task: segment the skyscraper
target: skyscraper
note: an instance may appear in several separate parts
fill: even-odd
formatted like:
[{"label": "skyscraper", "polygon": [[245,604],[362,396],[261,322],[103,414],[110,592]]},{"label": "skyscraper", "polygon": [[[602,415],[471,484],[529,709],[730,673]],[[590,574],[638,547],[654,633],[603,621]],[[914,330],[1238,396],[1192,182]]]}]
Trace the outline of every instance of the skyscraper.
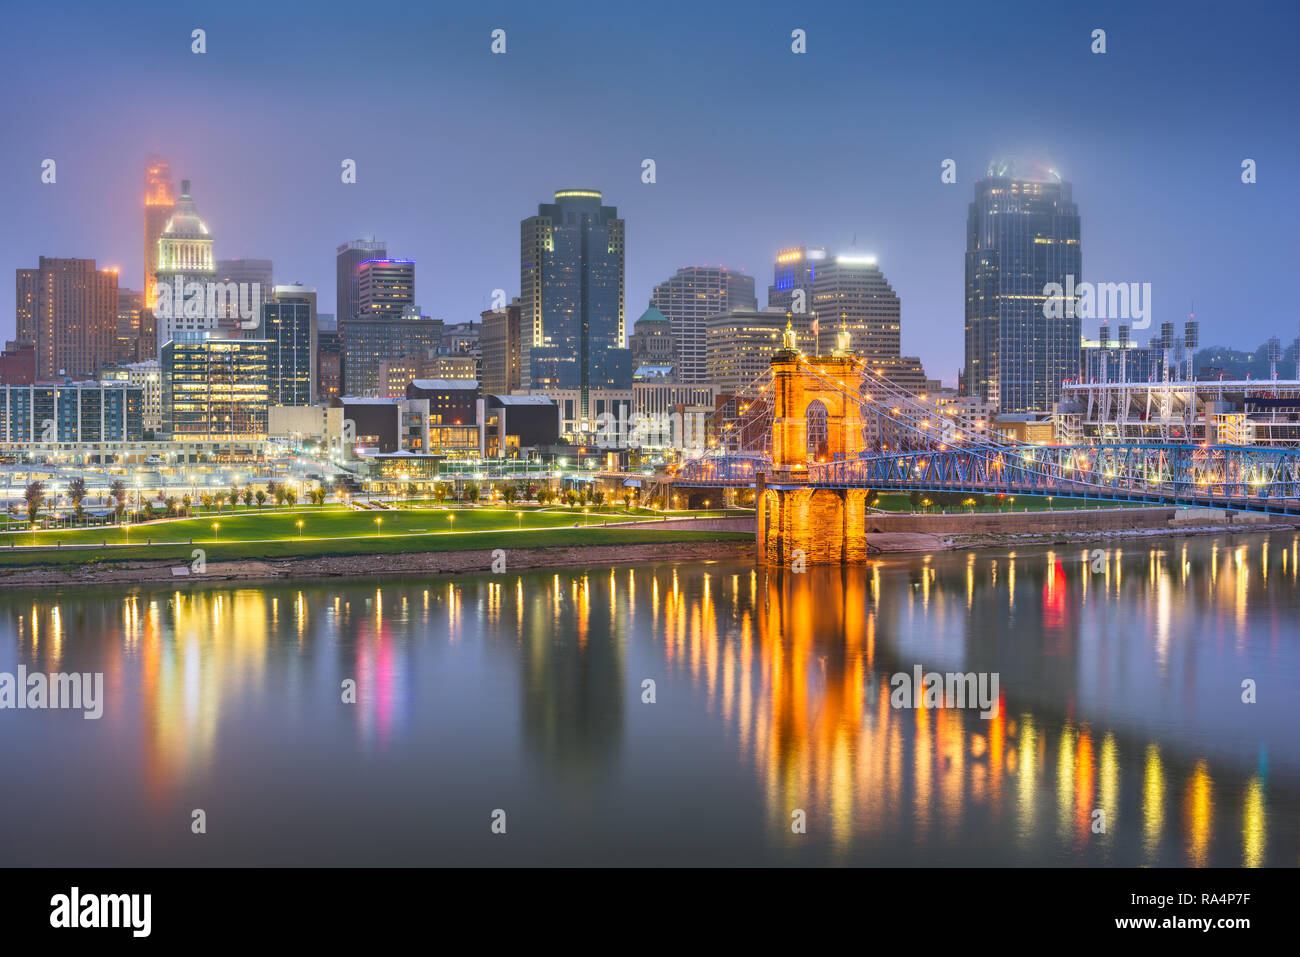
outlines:
[{"label": "skyscraper", "polygon": [[115,361],[118,329],[118,275],[116,270],[96,268],[95,260],[40,257],[38,268],[16,270],[17,326],[18,341],[35,345],[37,379],[96,377],[101,367]]},{"label": "skyscraper", "polygon": [[774,281],[768,288],[768,308],[775,308],[789,314],[799,347],[808,352],[816,352],[817,344],[813,326],[812,286],[827,257],[825,249],[821,247],[800,246],[780,250],[774,264]]},{"label": "skyscraper", "polygon": [[651,297],[651,304],[670,321],[674,350],[675,377],[679,383],[698,383],[706,381],[706,340],[705,323],[710,317],[734,310],[757,310],[754,277],[722,267],[689,266],[679,268],[674,276],[656,286]]},{"label": "skyscraper", "polygon": [[898,297],[878,267],[874,256],[838,255],[825,260],[811,286],[811,306],[817,321],[817,352],[828,356],[835,347],[836,337],[842,326],[850,333],[851,352],[868,360],[899,357],[901,350],[901,305]]},{"label": "skyscraper", "polygon": [[420,315],[418,308],[411,305],[399,318],[361,317],[340,321],[339,330],[342,343],[342,376],[344,394],[352,396],[379,396],[381,389],[381,363],[435,351],[440,347],[443,328],[443,320]]},{"label": "skyscraper", "polygon": [[162,345],[180,335],[211,334],[219,329],[219,315],[208,309],[208,286],[216,277],[216,265],[213,256],[213,239],[206,225],[199,216],[190,191],[190,180],[183,180],[181,195],[158,240],[157,285],[151,298],[157,331],[157,339],[160,355]]},{"label": "skyscraper", "polygon": [[357,288],[357,267],[366,260],[383,259],[387,256],[386,242],[373,240],[356,239],[343,244],[337,247],[336,264],[336,305],[335,314],[340,322],[355,317],[357,313],[359,298]]},{"label": "skyscraper", "polygon": [[170,439],[194,441],[265,441],[268,427],[268,344],[265,340],[212,338],[203,340],[171,340],[160,349],[163,431]]},{"label": "skyscraper", "polygon": [[1065,287],[1067,275],[1081,283],[1080,217],[1069,182],[1022,179],[1004,167],[990,170],[988,177],[975,183],[975,198],[969,207],[965,261],[965,394],[991,400],[1004,413],[1047,412],[1059,397],[1062,380],[1077,375],[1080,359],[1081,319],[1044,317],[1045,288],[1053,282]]},{"label": "skyscraper", "polygon": [[521,376],[525,390],[579,389],[582,419],[590,414],[588,396],[591,388],[631,388],[631,356],[624,346],[624,221],[618,218],[617,207],[602,205],[602,193],[594,190],[557,190],[554,203],[539,204],[538,213],[521,221]]},{"label": "skyscraper", "polygon": [[312,287],[295,284],[274,287],[273,298],[262,306],[262,321],[257,337],[268,342],[268,403],[273,406],[309,406],[317,397],[317,355],[316,290]]},{"label": "skyscraper", "polygon": [[174,185],[168,161],[155,154],[147,159],[145,175],[144,237],[144,271],[142,288],[146,298],[145,306],[150,308],[157,275],[159,250],[158,241],[175,209]]}]

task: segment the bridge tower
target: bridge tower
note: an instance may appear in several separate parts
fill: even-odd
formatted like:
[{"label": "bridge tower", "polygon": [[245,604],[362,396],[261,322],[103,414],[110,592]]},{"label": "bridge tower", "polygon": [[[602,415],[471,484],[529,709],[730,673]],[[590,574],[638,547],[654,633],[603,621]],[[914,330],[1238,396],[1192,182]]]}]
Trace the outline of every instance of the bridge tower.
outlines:
[{"label": "bridge tower", "polygon": [[866,560],[865,523],[868,491],[863,489],[816,489],[808,486],[808,411],[819,402],[825,418],[825,444],[815,457],[824,461],[855,458],[865,449],[859,398],[865,379],[860,365],[848,353],[848,334],[842,330],[834,355],[823,357],[806,357],[796,349],[793,330],[788,325],[782,349],[771,358],[773,377],[772,474],[759,477],[757,493],[757,556],[760,563],[788,567],[801,559],[805,564],[840,564]]}]

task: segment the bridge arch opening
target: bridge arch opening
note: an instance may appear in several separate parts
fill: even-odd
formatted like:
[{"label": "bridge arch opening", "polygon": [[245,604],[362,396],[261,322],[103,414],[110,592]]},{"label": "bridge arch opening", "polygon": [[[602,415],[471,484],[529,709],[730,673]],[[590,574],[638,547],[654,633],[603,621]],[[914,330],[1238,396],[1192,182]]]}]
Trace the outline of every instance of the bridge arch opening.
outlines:
[{"label": "bridge arch opening", "polygon": [[828,456],[828,423],[829,415],[826,405],[819,399],[813,399],[805,409],[806,446],[808,458],[812,461],[825,461]]}]

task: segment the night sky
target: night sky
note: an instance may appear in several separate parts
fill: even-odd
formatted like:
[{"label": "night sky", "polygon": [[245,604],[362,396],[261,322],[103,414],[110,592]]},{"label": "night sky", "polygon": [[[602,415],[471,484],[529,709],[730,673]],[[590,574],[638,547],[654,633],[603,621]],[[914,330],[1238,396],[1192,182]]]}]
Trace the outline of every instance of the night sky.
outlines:
[{"label": "night sky", "polygon": [[[628,324],[643,310],[653,286],[682,265],[721,263],[755,275],[762,305],[777,249],[801,243],[874,254],[902,300],[904,353],[921,355],[931,376],[953,382],[962,359],[964,222],[973,184],[995,156],[1054,167],[1073,183],[1083,225],[1083,279],[1153,283],[1154,323],[1183,318],[1194,300],[1204,342],[1253,347],[1272,333],[1289,343],[1300,323],[1293,286],[1299,254],[1300,136],[1298,121],[1300,4],[1083,3],[691,3],[311,4],[298,13],[273,3],[5,4],[0,45],[1,262],[7,275],[46,256],[91,257],[122,269],[122,285],[141,286],[143,165],[151,149],[169,158],[175,179],[189,178],[220,258],[273,258],[276,281],[316,285],[322,312],[334,311],[334,247],[362,235],[386,239],[390,255],[417,260],[417,301],[425,313],[455,321],[476,319],[496,287],[519,292],[519,223],[558,188],[599,188],[627,221]],[[507,30],[507,54],[490,55],[490,31]],[[344,157],[358,161],[358,184],[339,182]],[[40,183],[41,160],[57,160],[58,184]],[[207,30],[207,54],[190,53],[190,31]],[[957,160],[957,185],[939,182],[943,159]],[[1107,54],[1089,52],[1094,27],[1107,30]],[[0,337],[13,334],[12,297],[6,294]],[[807,30],[807,54],[789,52],[794,28]],[[658,183],[641,183],[641,160],[656,160]],[[1257,161],[1258,183],[1242,185],[1240,163]]]}]

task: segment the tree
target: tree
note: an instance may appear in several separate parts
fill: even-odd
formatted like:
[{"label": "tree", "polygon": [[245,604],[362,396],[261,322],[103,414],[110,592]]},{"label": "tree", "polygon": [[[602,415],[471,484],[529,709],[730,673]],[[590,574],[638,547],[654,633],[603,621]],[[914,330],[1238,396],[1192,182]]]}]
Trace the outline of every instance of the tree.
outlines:
[{"label": "tree", "polygon": [[242,499],[246,508],[251,508],[255,498],[255,493],[251,486],[244,489],[242,495]]},{"label": "tree", "polygon": [[227,494],[224,490],[219,490],[212,495],[218,513],[219,513],[227,498]]},{"label": "tree", "polygon": [[572,488],[564,490],[564,501],[572,508],[578,500],[578,495]]},{"label": "tree", "polygon": [[593,490],[590,495],[591,502],[598,507],[602,505],[605,497],[605,492],[598,490]]},{"label": "tree", "polygon": [[170,496],[166,498],[164,503],[166,507],[167,514],[172,515],[176,514],[177,508],[177,500],[175,496]]},{"label": "tree", "polygon": [[193,501],[191,494],[187,493],[181,499],[184,508],[187,514],[189,513],[192,507]]},{"label": "tree", "polygon": [[549,486],[544,486],[536,490],[535,497],[540,506],[544,507],[553,499],[554,494]]},{"label": "tree", "polygon": [[448,496],[448,489],[445,483],[440,482],[435,485],[434,494],[435,501],[441,504],[445,502]]},{"label": "tree", "polygon": [[291,488],[284,488],[283,495],[284,501],[291,506],[297,503],[297,494],[295,490]]},{"label": "tree", "polygon": [[319,487],[311,491],[310,495],[310,499],[312,503],[318,506],[324,506],[327,496],[326,491],[323,487]]},{"label": "tree", "polygon": [[255,496],[258,509],[261,509],[267,500],[267,494],[264,490],[258,489]]},{"label": "tree", "polygon": [[202,506],[206,509],[211,509],[214,503],[214,498],[212,494],[204,492],[200,499]]},{"label": "tree", "polygon": [[506,504],[512,504],[515,502],[518,492],[517,488],[513,485],[507,484],[501,488],[502,497]]},{"label": "tree", "polygon": [[464,489],[464,496],[467,501],[474,503],[478,501],[480,494],[480,489],[478,485],[473,483],[468,483]]},{"label": "tree", "polygon": [[279,502],[280,484],[272,480],[267,483],[266,490],[267,496]]},{"label": "tree", "polygon": [[73,506],[77,521],[80,523],[84,518],[83,502],[87,495],[87,490],[85,480],[78,477],[71,480],[68,490],[68,497]]},{"label": "tree", "polygon": [[625,511],[630,511],[637,497],[635,489],[629,488],[624,491],[622,497],[625,507]]},{"label": "tree", "polygon": [[46,486],[43,481],[35,480],[27,485],[24,492],[24,498],[26,502],[29,522],[34,523],[37,519],[38,514],[45,502]]},{"label": "tree", "polygon": [[125,483],[120,480],[114,480],[111,484],[109,490],[110,496],[115,502],[114,510],[116,518],[120,519],[125,508],[127,495],[127,489]]}]

